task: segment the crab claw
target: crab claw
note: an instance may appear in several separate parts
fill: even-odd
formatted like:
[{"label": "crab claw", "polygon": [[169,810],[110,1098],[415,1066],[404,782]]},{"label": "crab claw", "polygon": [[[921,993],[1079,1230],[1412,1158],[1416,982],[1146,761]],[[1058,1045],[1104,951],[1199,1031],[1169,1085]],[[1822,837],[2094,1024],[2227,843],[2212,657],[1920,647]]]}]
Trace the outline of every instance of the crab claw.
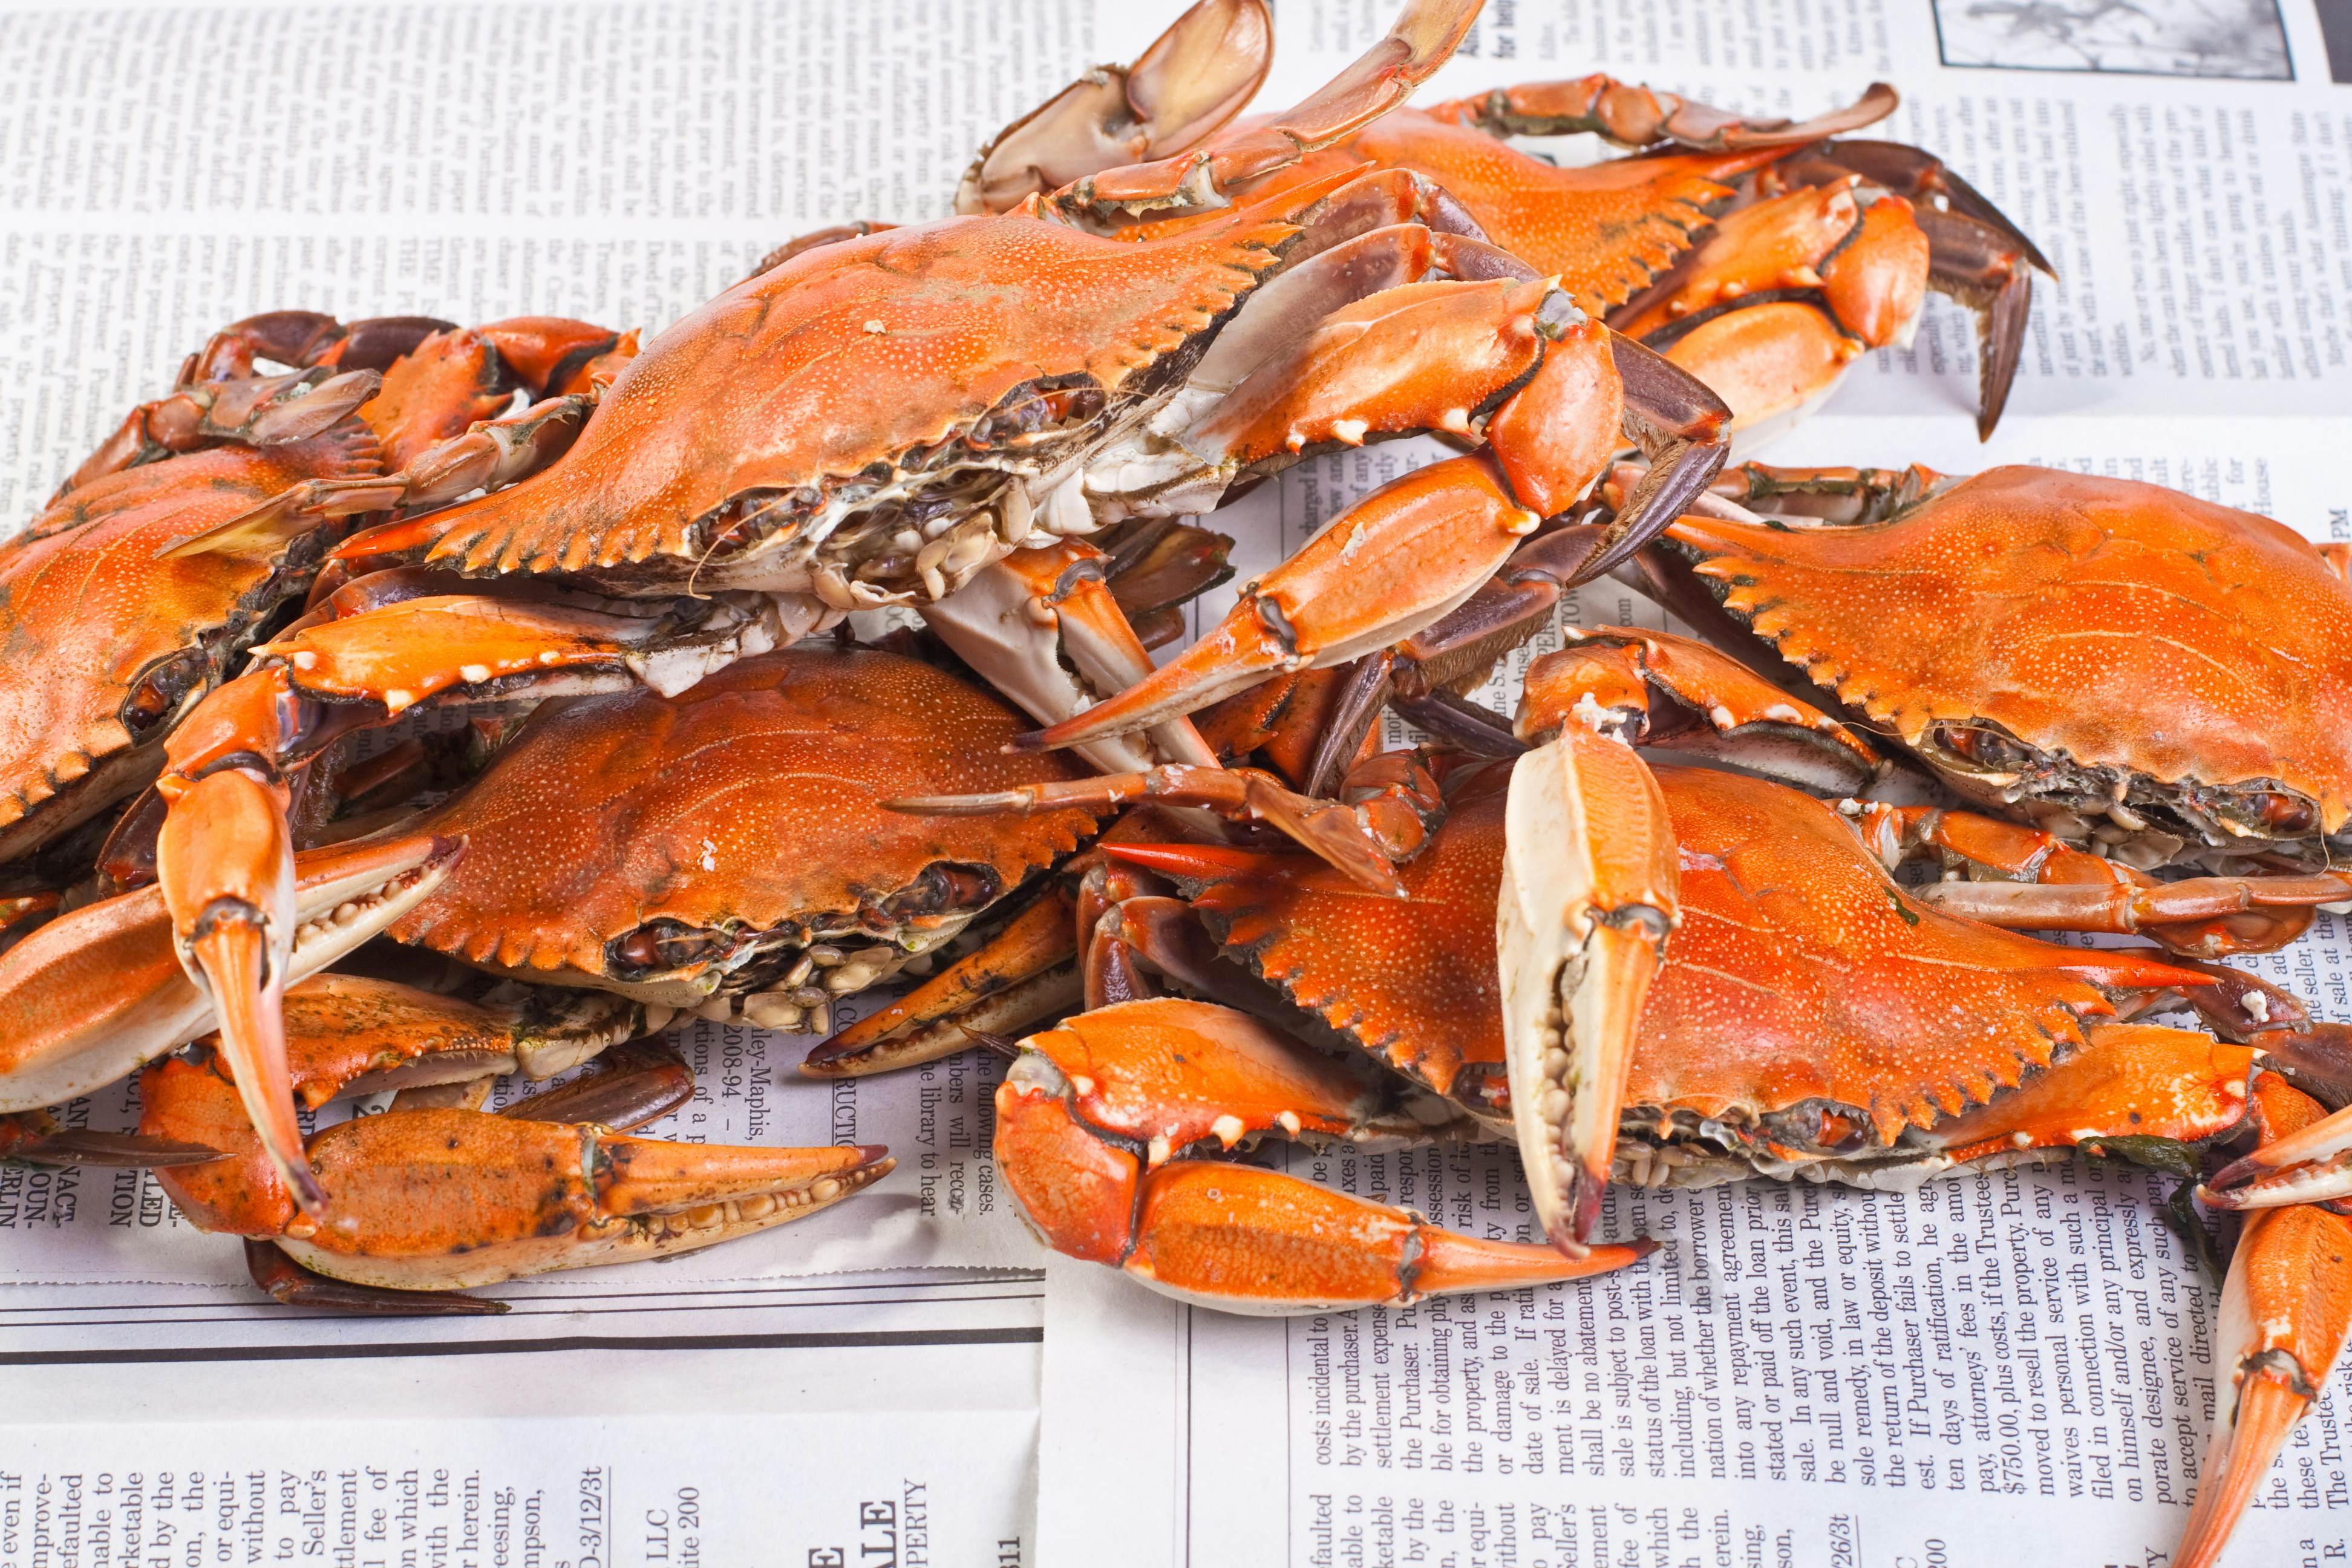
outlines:
[{"label": "crab claw", "polygon": [[2272,1142],[2218,1172],[2199,1192],[2198,1196],[2210,1206],[2231,1210],[2266,1209],[2352,1197],[2352,1105]]},{"label": "crab claw", "polygon": [[320,1176],[336,1196],[338,1222],[316,1227],[293,1220],[279,1244],[299,1264],[335,1279],[394,1289],[465,1289],[551,1269],[655,1258],[691,1251],[805,1216],[873,1184],[895,1167],[881,1145],[768,1148],[684,1144],[612,1133],[593,1124],[536,1122],[458,1110],[437,1110],[362,1119],[333,1127],[313,1142]]},{"label": "crab claw", "polygon": [[304,1155],[286,1054],[283,1004],[296,923],[292,845],[283,808],[270,788],[236,769],[225,769],[199,779],[181,792],[160,831],[157,856],[158,879],[173,915],[174,951],[190,979],[210,997],[219,1016],[224,1053],[262,1142],[305,1213],[319,1214],[326,1198]]},{"label": "crab claw", "polygon": [[956,194],[958,213],[1005,212],[1031,195],[1044,195],[1100,170],[1181,153],[1229,121],[1255,94],[1272,63],[1272,19],[1266,0],[1198,0],[1129,67],[1097,67],[997,134],[966,172]]},{"label": "crab claw", "polygon": [[1516,763],[1507,805],[1505,864],[1497,918],[1497,947],[1503,998],[1506,1060],[1515,1127],[1537,1214],[1549,1240],[1567,1257],[1582,1257],[1610,1173],[1622,1101],[1644,1000],[1673,927],[1679,922],[1675,844],[1662,792],[1647,768],[1629,748],[1571,722],[1556,738]]},{"label": "crab claw", "polygon": [[1288,1173],[1197,1156],[1265,1136],[1312,1137],[1364,1143],[1449,1135],[1454,1127],[1396,1098],[1396,1084],[1353,1060],[1323,1056],[1227,1007],[1171,997],[1100,1007],[1024,1040],[996,1096],[995,1152],[1007,1188],[1039,1235],[1064,1255],[1117,1267],[1153,1289],[1223,1310],[1268,1315],[1413,1303],[1429,1296],[1577,1279],[1632,1264],[1654,1249],[1650,1241],[1592,1248],[1570,1260],[1542,1245],[1467,1237],[1428,1225],[1412,1212],[1326,1190]]},{"label": "crab claw", "polygon": [[[151,886],[75,909],[38,929],[0,955],[0,1112],[23,1112],[66,1101],[115,1080],[214,1027],[215,1011],[206,990],[185,973],[175,953],[173,917],[160,890]],[[422,836],[308,850],[296,860],[294,945],[287,974],[295,980],[332,963],[433,892],[457,855],[458,846],[450,839]]]},{"label": "crab claw", "polygon": [[2234,1358],[2230,1388],[2201,1469],[2199,1492],[2174,1563],[2179,1568],[2211,1568],[2292,1430],[2308,1408],[2341,1352],[2352,1321],[2352,1221],[2320,1208],[2299,1206],[2255,1215],[2246,1224],[2224,1285],[2217,1331],[2220,1352]]},{"label": "crab claw", "polygon": [[1112,699],[1014,742],[1023,750],[1061,749],[1147,728],[1192,712],[1285,671],[1337,665],[1408,637],[1451,611],[1489,577],[1540,520],[1519,505],[1492,459],[1482,454],[1432,463],[1376,489],[1332,520],[1297,552],[1245,590],[1224,621],[1175,659]]},{"label": "crab claw", "polygon": [[677,1100],[657,1091],[670,1075],[627,1068],[590,1080],[584,1094],[560,1089],[498,1114],[446,1106],[400,1109],[333,1125],[311,1139],[310,1153],[331,1198],[332,1215],[322,1222],[299,1213],[228,1084],[202,1052],[156,1063],[142,1081],[142,1128],[190,1131],[228,1152],[210,1163],[180,1166],[158,1177],[176,1205],[199,1228],[273,1242],[304,1268],[352,1285],[404,1291],[462,1289],[541,1271],[670,1255],[709,1246],[807,1215],[878,1180],[893,1167],[880,1145],[793,1149],[688,1144],[622,1135],[597,1121],[540,1120],[541,1114],[617,1113],[602,1079],[645,1077],[653,1089],[617,1114],[656,1113]]}]

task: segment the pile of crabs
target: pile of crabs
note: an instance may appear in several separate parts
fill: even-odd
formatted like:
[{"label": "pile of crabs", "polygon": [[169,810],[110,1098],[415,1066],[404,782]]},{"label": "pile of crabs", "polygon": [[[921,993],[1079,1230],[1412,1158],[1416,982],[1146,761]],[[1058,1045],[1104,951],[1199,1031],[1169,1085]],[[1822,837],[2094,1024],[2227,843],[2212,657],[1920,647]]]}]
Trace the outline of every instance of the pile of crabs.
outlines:
[{"label": "pile of crabs", "polygon": [[[358,1310],[482,1310],[464,1290],[526,1273],[700,1248],[835,1205],[890,1171],[882,1148],[727,1148],[629,1136],[692,1093],[683,1061],[653,1038],[683,1014],[822,1035],[809,1074],[877,1073],[978,1047],[1010,1056],[993,1124],[1002,1176],[1049,1246],[1229,1310],[1316,1311],[1571,1279],[1637,1262],[1647,1245],[1592,1241],[1604,1189],[1774,1177],[1883,1186],[2079,1150],[2180,1173],[2232,1247],[2217,1336],[2231,1369],[2184,1562],[2211,1563],[2352,1325],[2352,1037],[2222,958],[2278,947],[2352,891],[2352,599],[2346,560],[2268,521],[2145,485],[2047,471],[1798,470],[1727,462],[1817,404],[1862,354],[1906,341],[1932,289],[1979,313],[1983,429],[2000,414],[2043,258],[1990,204],[1929,154],[1851,135],[1893,110],[1890,89],[1807,123],[1747,119],[1596,76],[1405,108],[1468,29],[1476,0],[1411,0],[1391,35],[1292,110],[1244,116],[1271,58],[1265,0],[1202,0],[1131,67],[1094,70],[991,142],[941,222],[852,224],[785,245],[748,279],[649,340],[574,321],[256,316],[221,331],[0,549],[1,1158],[150,1165],[190,1222],[244,1237],[255,1279],[280,1300]],[[1479,1240],[1228,1155],[1268,1140],[1516,1142],[1545,1242]],[[1455,448],[1349,507],[1172,660],[1189,600],[1224,579],[1223,539],[1192,520],[1302,458],[1408,434]],[[1604,574],[1639,586],[1699,636],[1568,626],[1507,720],[1465,696]],[[133,1072],[143,1121],[125,1134],[67,1125],[53,1110]],[[1626,154],[1561,169],[1511,139],[1593,132]],[[901,974],[919,984],[835,1034],[832,1005]],[[301,1110],[390,1090],[391,1110],[305,1133]],[[1391,709],[1431,738],[1407,752],[1373,744]],[[490,1111],[498,1079],[564,1079]]]}]

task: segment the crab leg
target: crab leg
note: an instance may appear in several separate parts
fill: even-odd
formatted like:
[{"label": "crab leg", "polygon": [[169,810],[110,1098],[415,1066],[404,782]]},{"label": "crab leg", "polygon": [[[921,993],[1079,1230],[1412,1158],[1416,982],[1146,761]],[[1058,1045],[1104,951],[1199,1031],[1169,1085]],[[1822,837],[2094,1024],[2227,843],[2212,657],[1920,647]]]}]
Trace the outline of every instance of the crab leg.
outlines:
[{"label": "crab leg", "polygon": [[1852,819],[1864,841],[1890,870],[1917,853],[1937,851],[1948,864],[1964,863],[2013,880],[1947,880],[1920,889],[1921,898],[1950,912],[2013,930],[2059,930],[2148,935],[2169,949],[2202,958],[2273,949],[2302,933],[2315,907],[2352,899],[2352,878],[2332,873],[2158,880],[2126,865],[2070,847],[2045,832],[1967,812],[1862,802]]},{"label": "crab leg", "polygon": [[1181,657],[1113,699],[1023,742],[1045,749],[1099,740],[1189,713],[1280,673],[1344,663],[1414,634],[1460,605],[1499,568],[1542,518],[1570,507],[1608,463],[1621,425],[1636,432],[1657,460],[1603,542],[1579,569],[1584,578],[1606,572],[1633,552],[1712,476],[1722,454],[1717,431],[1727,413],[1697,384],[1650,353],[1587,321],[1544,279],[1497,279],[1486,283],[1423,284],[1389,290],[1338,313],[1258,368],[1184,442],[1216,465],[1242,465],[1330,440],[1360,442],[1370,429],[1467,428],[1470,411],[1486,397],[1504,396],[1486,426],[1488,450],[1423,467],[1361,499],[1246,591],[1224,622]]},{"label": "crab leg", "polygon": [[1568,628],[1566,647],[1529,664],[1516,731],[1522,741],[1540,742],[1567,722],[1580,722],[1614,740],[1724,758],[1811,790],[1850,793],[1868,784],[1879,772],[1879,760],[1870,746],[1838,721],[1780,690],[1718,651],[1675,635],[1606,626],[1588,632]]},{"label": "crab leg", "polygon": [[1233,820],[1263,823],[1277,828],[1368,889],[1394,897],[1402,893],[1391,866],[1409,856],[1425,840],[1427,817],[1438,809],[1435,783],[1422,773],[1394,782],[1394,787],[1375,787],[1360,805],[1320,800],[1292,792],[1273,776],[1252,770],[1169,765],[1142,772],[1034,785],[992,794],[901,798],[887,803],[891,809],[924,815],[973,816],[1001,811],[1037,812],[1076,805],[1100,810],[1148,801],[1169,806],[1205,808]]},{"label": "crab leg", "polygon": [[1596,73],[1574,79],[1526,83],[1493,89],[1480,96],[1433,104],[1425,113],[1477,128],[1493,136],[1595,133],[1626,148],[1643,148],[1665,142],[1702,152],[1800,146],[1876,122],[1894,111],[1899,101],[1893,87],[1874,82],[1854,104],[1799,123],[1783,119],[1741,117],[1699,102]]},{"label": "crab leg", "polygon": [[[1077,540],[1062,539],[1020,551],[980,570],[958,591],[924,605],[925,622],[951,649],[997,690],[1035,718],[1049,724],[1068,719],[1103,693],[1117,691],[1148,677],[1154,667],[1106,580],[1104,552]],[[1094,766],[1117,773],[1148,768],[1160,759],[1214,767],[1217,759],[1188,721],[1178,717],[1150,729],[1151,751],[1116,737],[1077,748]]]},{"label": "crab leg", "polygon": [[2200,1192],[2200,1197],[2210,1206],[2233,1210],[2252,1210],[2352,1198],[2352,1107],[2347,1107],[2274,1139],[2216,1173]]},{"label": "crab leg", "polygon": [[[526,1100],[501,1116],[453,1108],[404,1109],[334,1125],[311,1140],[310,1155],[331,1194],[334,1221],[321,1225],[300,1214],[260,1144],[217,1058],[205,1052],[159,1061],[142,1080],[142,1131],[195,1138],[226,1153],[209,1163],[174,1167],[165,1184],[175,1204],[200,1227],[273,1241],[303,1268],[345,1281],[392,1289],[457,1289],[543,1270],[688,1252],[813,1213],[881,1178],[893,1163],[877,1145],[814,1149],[728,1148],[618,1136],[602,1118],[628,1122],[674,1108],[679,1097],[675,1064],[654,1059],[570,1089]],[[298,1037],[294,1059],[305,1087],[333,1092],[369,1086],[383,1069],[338,1082],[352,1064],[338,1021],[377,1021],[400,1005],[382,994],[320,994],[314,1019],[322,1033]],[[485,1054],[480,1040],[444,1036],[411,1049],[403,1068],[415,1082],[478,1076]],[[433,998],[414,999],[409,1016],[430,1030],[442,1016]],[[597,1121],[543,1120],[594,1112]],[[625,1092],[640,1075],[651,1091]]]},{"label": "crab leg", "polygon": [[2248,1080],[2262,1054],[2254,1047],[2219,1042],[2202,1032],[2146,1025],[2102,1023],[2085,1028],[2086,1047],[1981,1106],[1937,1122],[1919,1136],[1959,1163],[2015,1155],[2024,1150],[2084,1148],[2095,1153],[2116,1153],[2145,1139],[2194,1146],[2237,1128],[2246,1118]]},{"label": "crab leg", "polygon": [[[1212,135],[1197,147],[1151,161],[1082,176],[1045,199],[1054,208],[1074,214],[1102,216],[1174,206],[1220,206],[1241,183],[1294,165],[1303,155],[1331,144],[1398,106],[1452,55],[1475,19],[1481,0],[1410,0],[1389,33],[1329,81],[1287,111]],[[1168,59],[1171,69],[1199,59],[1190,37]],[[1218,103],[1226,97],[1212,85],[1201,96]],[[1215,13],[1206,13],[1197,26],[1206,32]]]},{"label": "crab leg", "polygon": [[[2285,1089],[2264,1100],[2282,1136],[2214,1179],[2219,1184],[2255,1174],[2254,1184],[2217,1193],[2210,1184],[2198,1194],[2210,1205],[2253,1208],[2240,1237],[2224,1285],[2216,1332],[2218,1355],[2231,1357],[2231,1378],[2200,1475],[2198,1494],[2174,1562],[2187,1568],[2213,1568],[2274,1459],[2336,1365],[2352,1326],[2352,1220],[2312,1203],[2325,1195],[2324,1184],[2294,1178],[2294,1163],[2347,1144],[2344,1112],[2322,1119],[2319,1105],[2296,1090]],[[2255,1175],[2261,1171],[2288,1172],[2288,1179]]]},{"label": "crab leg", "polygon": [[1747,429],[1793,417],[1829,392],[1861,353],[1909,334],[1931,276],[1931,246],[1901,197],[1881,196],[1865,209],[1853,188],[1858,177],[1850,175],[1738,208],[1719,221],[1710,237],[1660,286],[1612,318],[1612,326],[1657,350],[1716,390],[1734,410],[1734,428]]},{"label": "crab leg", "polygon": [[220,1152],[209,1146],[184,1141],[61,1126],[45,1111],[25,1111],[0,1115],[0,1162],[99,1168],[161,1168],[216,1159]]},{"label": "crab leg", "polygon": [[1841,140],[1797,161],[1791,176],[1803,179],[1817,166],[1853,174],[1916,205],[1916,219],[1930,247],[1929,285],[1969,306],[1978,316],[1980,353],[1979,436],[1988,435],[1999,419],[2019,363],[2031,300],[2032,270],[2055,279],[2055,268],[2027,236],[1990,201],[1932,154],[1903,143]]},{"label": "crab leg", "polygon": [[2212,1568],[2287,1438],[2311,1405],[2339,1357],[2352,1322],[2352,1221],[2326,1210],[2301,1206],[2252,1215],[2240,1237],[2224,1286],[2217,1332],[2217,1348],[2233,1362],[2221,1413],[2200,1469],[2198,1497],[2173,1562],[2181,1568]]},{"label": "crab leg", "polygon": [[1115,1266],[1161,1292],[1239,1312],[1285,1313],[1412,1302],[1435,1293],[1496,1289],[1581,1277],[1635,1262],[1651,1244],[1603,1247],[1571,1262],[1544,1246],[1474,1239],[1428,1226],[1408,1212],[1331,1193],[1281,1173],[1182,1156],[1272,1134],[1360,1142],[1424,1138],[1440,1130],[1382,1099],[1387,1087],[1366,1070],[1301,1049],[1242,1015],[1208,1004],[1159,998],[1099,1009],[1027,1040],[997,1096],[997,1155],[1008,1185],[1049,1245],[1070,1256]]},{"label": "crab leg", "polygon": [[206,381],[187,385],[162,399],[139,405],[48,500],[51,506],[97,479],[136,464],[224,441],[263,447],[307,439],[324,431],[377,395],[382,377],[371,370],[335,374],[316,368],[279,376]]},{"label": "crab leg", "polygon": [[906,995],[868,1015],[812,1048],[801,1068],[810,1077],[861,1076],[932,1061],[973,1045],[975,1031],[1002,1036],[1016,1033],[1078,1002],[1075,937],[1076,900],[1057,884],[1047,889],[981,948],[939,971]]}]

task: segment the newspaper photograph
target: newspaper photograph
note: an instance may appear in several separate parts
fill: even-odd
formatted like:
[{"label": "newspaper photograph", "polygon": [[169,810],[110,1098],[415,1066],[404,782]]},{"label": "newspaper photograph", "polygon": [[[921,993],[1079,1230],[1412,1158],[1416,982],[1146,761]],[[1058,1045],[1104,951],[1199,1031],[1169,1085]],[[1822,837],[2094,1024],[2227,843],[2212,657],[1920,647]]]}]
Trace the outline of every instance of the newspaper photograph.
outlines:
[{"label": "newspaper photograph", "polygon": [[[200,1232],[146,1173],[0,1163],[0,1567],[320,1559],[357,1563],[1143,1563],[1811,1568],[2169,1563],[2231,1387],[2215,1274],[2176,1229],[2178,1177],[2090,1158],[1952,1173],[1906,1192],[1758,1180],[1693,1191],[1612,1190],[1595,1235],[1661,1244],[1645,1261],[1591,1281],[1266,1319],[1170,1300],[1115,1271],[1051,1255],[1024,1221],[993,1149],[1003,1057],[981,1048],[872,1079],[803,1077],[814,1036],[682,1016],[667,1037],[694,1077],[692,1099],[639,1133],[693,1144],[887,1146],[897,1167],[872,1188],[806,1219],[688,1256],[506,1281],[498,1315],[359,1318],[269,1301],[235,1237]],[[745,277],[780,243],[839,223],[942,218],[975,148],[1093,65],[1136,58],[1185,8],[1172,0],[682,0],[659,5],[0,1],[0,533],[14,529],[218,327],[270,310],[474,321],[558,315],[653,335]],[[1868,135],[1932,150],[2045,253],[2006,411],[1989,441],[1975,432],[1983,347],[1968,305],[1931,292],[1908,339],[1860,357],[1817,414],[1746,458],[1970,473],[2011,462],[2150,482],[2272,518],[2317,542],[2351,543],[2352,21],[2333,0],[1492,0],[1422,100],[1599,71],[1749,115],[1820,115],[1890,81],[1902,104]],[[1516,1152],[1486,1144],[1339,1153],[1275,1142],[1241,1157],[1489,1239],[1541,1239]],[[1183,607],[1187,643],[1355,500],[1454,449],[1423,437],[1310,458],[1203,520],[1232,538],[1233,580]],[[2343,1390],[2329,1383],[2259,1489],[2223,1562],[2317,1566],[2352,1558]],[[1297,101],[1391,26],[1395,0],[1276,0],[1274,60],[1256,107]],[[2352,932],[2326,912],[2284,950],[2231,960],[2332,1021],[2352,1021]],[[1581,587],[1469,698],[1507,720],[1528,666],[1579,626],[1680,625],[1620,580]],[[128,1131],[142,1110],[131,1079],[57,1108],[68,1129]],[[1520,140],[1567,166],[1615,154],[1591,136]],[[383,1109],[383,1098],[305,1114],[304,1130]],[[880,991],[832,1005],[836,1028],[885,1002]],[[1385,744],[1422,738],[1391,713]]]}]

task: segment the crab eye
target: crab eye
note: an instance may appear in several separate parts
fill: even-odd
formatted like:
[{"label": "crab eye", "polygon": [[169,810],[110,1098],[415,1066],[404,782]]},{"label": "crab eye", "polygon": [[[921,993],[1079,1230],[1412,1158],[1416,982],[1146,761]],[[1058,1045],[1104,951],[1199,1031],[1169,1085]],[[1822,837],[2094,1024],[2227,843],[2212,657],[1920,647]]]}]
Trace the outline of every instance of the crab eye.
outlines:
[{"label": "crab eye", "polygon": [[2312,803],[2300,797],[2279,792],[2262,792],[2252,796],[2248,803],[2256,819],[2268,828],[2284,835],[2299,835],[2315,830],[2316,818]]},{"label": "crab eye", "polygon": [[169,716],[177,711],[190,690],[208,683],[212,661],[203,648],[192,647],[181,649],[146,668],[133,682],[117,714],[135,743],[146,741]]},{"label": "crab eye", "polygon": [[1986,768],[2005,771],[2019,769],[2031,759],[2031,752],[2014,742],[1990,730],[1972,726],[1946,725],[1938,728],[1937,741],[1948,750]]},{"label": "crab eye", "polygon": [[607,948],[607,961],[616,976],[623,979],[686,968],[718,958],[727,946],[723,934],[660,919],[613,939]]}]

